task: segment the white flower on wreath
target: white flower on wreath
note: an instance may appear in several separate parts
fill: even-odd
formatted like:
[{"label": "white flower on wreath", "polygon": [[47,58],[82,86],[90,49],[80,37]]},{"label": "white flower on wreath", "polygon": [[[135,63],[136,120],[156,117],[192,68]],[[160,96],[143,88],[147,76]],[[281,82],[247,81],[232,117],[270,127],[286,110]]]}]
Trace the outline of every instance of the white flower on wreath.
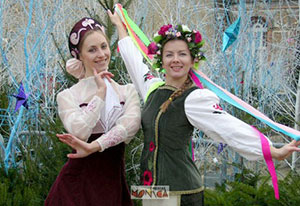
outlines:
[{"label": "white flower on wreath", "polygon": [[182,25],[182,30],[185,32],[191,32],[191,31],[186,25]]}]

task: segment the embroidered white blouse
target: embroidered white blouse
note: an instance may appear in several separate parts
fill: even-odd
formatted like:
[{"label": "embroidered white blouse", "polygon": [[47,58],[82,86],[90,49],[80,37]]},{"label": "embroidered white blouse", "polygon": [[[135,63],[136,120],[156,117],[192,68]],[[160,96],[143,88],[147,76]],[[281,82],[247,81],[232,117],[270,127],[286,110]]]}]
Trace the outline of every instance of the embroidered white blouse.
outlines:
[{"label": "embroidered white blouse", "polygon": [[[194,127],[199,129],[216,141],[228,144],[230,147],[241,155],[249,160],[254,160],[263,159],[261,142],[257,132],[251,126],[229,114],[220,107],[219,106],[219,98],[211,91],[207,89],[196,89],[188,95],[184,103],[185,113],[189,121]],[[149,68],[143,62],[143,58],[139,51],[133,43],[129,36],[119,41],[119,49],[126,66],[129,74],[141,97],[145,100],[148,90],[153,83],[160,81],[163,81],[159,78],[155,78],[149,74]],[[272,142],[268,139],[270,146]]]},{"label": "embroidered white blouse", "polygon": [[70,133],[83,140],[87,141],[90,135],[94,133],[105,133],[96,140],[104,151],[107,148],[114,146],[122,142],[128,143],[139,129],[141,120],[140,103],[137,92],[132,84],[120,85],[113,81],[109,84],[106,80],[107,88],[105,101],[102,100],[96,93],[98,89],[94,77],[89,77],[81,80],[70,88],[64,90],[57,95],[58,112],[66,130]]}]

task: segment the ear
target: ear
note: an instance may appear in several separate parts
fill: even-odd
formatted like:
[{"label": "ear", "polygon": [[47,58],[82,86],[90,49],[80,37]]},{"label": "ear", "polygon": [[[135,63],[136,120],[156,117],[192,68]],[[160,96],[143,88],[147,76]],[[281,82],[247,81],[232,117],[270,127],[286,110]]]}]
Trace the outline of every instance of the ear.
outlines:
[{"label": "ear", "polygon": [[192,68],[195,69],[195,62],[196,64],[195,57],[192,61]]},{"label": "ear", "polygon": [[79,60],[82,61],[82,56],[80,52],[79,55]]}]

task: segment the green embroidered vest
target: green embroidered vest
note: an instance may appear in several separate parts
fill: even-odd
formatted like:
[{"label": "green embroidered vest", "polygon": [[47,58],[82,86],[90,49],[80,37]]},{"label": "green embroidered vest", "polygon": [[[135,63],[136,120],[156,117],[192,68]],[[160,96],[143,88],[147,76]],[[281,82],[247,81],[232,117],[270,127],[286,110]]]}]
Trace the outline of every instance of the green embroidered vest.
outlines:
[{"label": "green embroidered vest", "polygon": [[185,100],[188,95],[198,87],[192,87],[188,89],[180,96],[175,99],[169,106],[166,112],[162,113],[159,108],[170,96],[174,92],[176,88],[168,86],[160,86],[149,95],[143,109],[142,116],[142,124],[145,140],[141,160],[141,176],[142,184],[147,185],[168,185],[173,194],[186,194],[195,193],[201,191],[201,176],[191,157],[189,150],[189,146],[194,128],[189,122],[185,114],[184,105]]}]

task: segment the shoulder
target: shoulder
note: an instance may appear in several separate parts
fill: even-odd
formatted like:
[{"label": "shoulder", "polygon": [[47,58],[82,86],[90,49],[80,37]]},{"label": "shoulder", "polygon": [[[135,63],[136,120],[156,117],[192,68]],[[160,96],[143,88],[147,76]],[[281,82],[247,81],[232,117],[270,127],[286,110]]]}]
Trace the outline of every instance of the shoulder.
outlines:
[{"label": "shoulder", "polygon": [[69,88],[67,88],[58,93],[56,97],[57,101],[65,99],[69,99],[72,98],[73,94],[78,94],[79,96],[80,90],[81,92],[83,88],[81,84],[80,83],[79,81],[78,83],[77,83],[73,85]]},{"label": "shoulder", "polygon": [[135,87],[132,83],[127,83],[129,84],[125,84],[123,85],[117,84],[119,88],[119,90],[122,94],[126,95],[126,94],[128,95],[133,94],[133,93],[138,95],[137,91]]},{"label": "shoulder", "polygon": [[56,99],[58,104],[61,104],[59,103],[67,101],[71,99],[72,99],[72,93],[70,89],[71,88],[66,88],[68,89],[65,89],[57,94]]},{"label": "shoulder", "polygon": [[70,89],[68,88],[66,89],[65,89],[57,94],[57,98],[62,98],[67,95],[69,95],[70,91]]},{"label": "shoulder", "polygon": [[136,90],[134,85],[131,83],[124,84],[120,84],[116,82],[114,82],[120,90]]},{"label": "shoulder", "polygon": [[217,95],[215,93],[208,89],[201,89],[197,88],[199,89],[195,89],[188,95],[186,99],[186,103],[191,102],[197,102],[214,101],[219,101],[219,99]]},{"label": "shoulder", "polygon": [[118,41],[118,45],[121,45],[119,46],[130,44],[132,41],[130,37],[128,36]]}]

